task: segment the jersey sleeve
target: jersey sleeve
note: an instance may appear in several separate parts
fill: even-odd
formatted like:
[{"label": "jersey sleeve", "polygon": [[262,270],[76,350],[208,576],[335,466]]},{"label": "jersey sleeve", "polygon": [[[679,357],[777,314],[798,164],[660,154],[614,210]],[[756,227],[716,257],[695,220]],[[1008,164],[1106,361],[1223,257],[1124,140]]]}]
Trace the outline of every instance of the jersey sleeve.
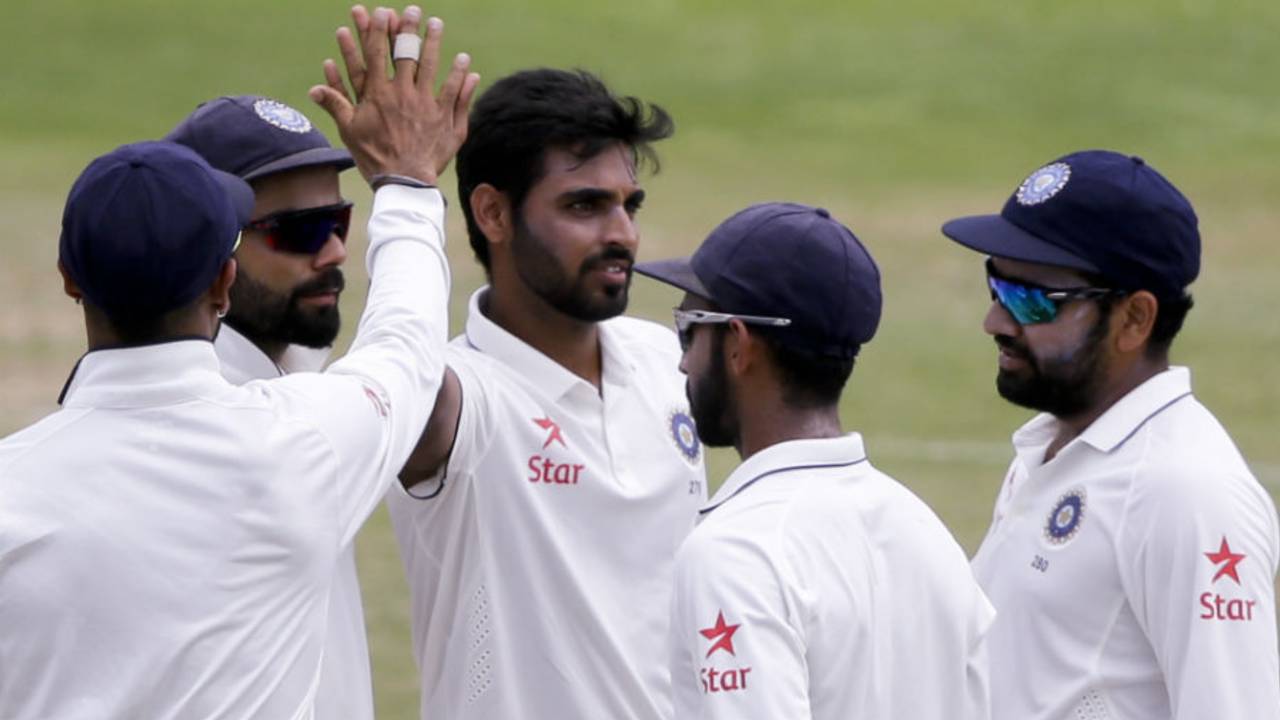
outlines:
[{"label": "jersey sleeve", "polygon": [[677,554],[670,646],[675,719],[738,720],[786,718],[796,720],[810,718],[808,671],[805,653],[803,610],[789,595],[775,561],[758,545],[695,531]]},{"label": "jersey sleeve", "polygon": [[343,545],[349,542],[391,484],[419,438],[435,402],[443,374],[450,276],[444,249],[444,200],[438,190],[388,186],[377,190],[368,226],[369,246],[366,259],[371,287],[351,350],[322,374],[302,373],[274,380],[286,388],[295,412],[316,424],[333,450],[335,474],[322,480],[338,485],[337,509]]},{"label": "jersey sleeve", "polygon": [[1205,465],[1175,467],[1166,463],[1149,477],[1136,479],[1117,544],[1117,563],[1134,612],[1149,639],[1165,679],[1175,720],[1215,717],[1229,720],[1280,716],[1280,664],[1277,659],[1275,588],[1278,545],[1275,509],[1267,495],[1250,475]]}]

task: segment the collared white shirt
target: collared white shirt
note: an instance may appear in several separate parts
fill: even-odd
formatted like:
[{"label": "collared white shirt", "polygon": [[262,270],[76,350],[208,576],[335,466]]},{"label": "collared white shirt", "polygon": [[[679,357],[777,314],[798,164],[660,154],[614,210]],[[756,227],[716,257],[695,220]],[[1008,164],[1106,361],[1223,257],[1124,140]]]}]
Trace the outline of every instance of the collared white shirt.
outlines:
[{"label": "collared white shirt", "polygon": [[675,334],[653,323],[623,317],[599,323],[603,375],[601,391],[488,320],[478,307],[483,289],[471,297],[465,335],[451,343],[445,360],[462,382],[462,405],[455,442],[443,477],[410,489],[389,492],[388,502],[411,589],[414,647],[421,673],[422,717],[426,720],[661,720],[670,716],[669,681],[665,660],[671,573],[676,548],[692,527],[696,510],[705,497],[702,451],[689,418]]},{"label": "collared white shirt", "polygon": [[[343,548],[339,556],[328,607],[328,629],[315,705],[315,720],[373,720],[374,710],[369,651],[355,557],[355,547],[353,543]],[[330,352],[327,348],[315,349],[292,345],[288,347],[280,365],[276,365],[263,351],[225,322],[213,342],[223,377],[237,385],[251,380],[278,377],[287,372],[319,372]]]},{"label": "collared white shirt", "polygon": [[88,353],[80,362],[59,411],[0,442],[0,714],[7,720],[102,720],[106,718],[270,720],[311,718],[326,631],[327,607],[338,557],[383,495],[419,438],[440,384],[448,278],[442,235],[443,200],[436,191],[387,187],[376,192],[370,226],[370,296],[351,351],[323,374],[303,373],[236,386],[223,379],[212,342],[198,339]]},{"label": "collared white shirt", "polygon": [[773,445],[749,457],[732,473],[702,512],[702,520],[678,552],[672,617],[671,662],[677,720],[844,720],[850,718],[918,720],[984,720],[989,717],[985,639],[994,612],[973,578],[963,551],[933,511],[910,491],[869,464],[860,434],[836,438],[791,441]]},{"label": "collared white shirt", "polygon": [[1177,366],[1157,375],[1122,398],[1046,464],[1044,456],[1060,425],[1050,414],[1037,416],[1013,434],[1016,455],[996,502],[993,524],[973,561],[975,572],[1000,614],[992,633],[993,708],[996,720],[1257,720],[1280,717],[1280,664],[1277,660],[1274,584],[1280,552],[1275,508],[1220,424],[1192,395],[1189,370]]}]

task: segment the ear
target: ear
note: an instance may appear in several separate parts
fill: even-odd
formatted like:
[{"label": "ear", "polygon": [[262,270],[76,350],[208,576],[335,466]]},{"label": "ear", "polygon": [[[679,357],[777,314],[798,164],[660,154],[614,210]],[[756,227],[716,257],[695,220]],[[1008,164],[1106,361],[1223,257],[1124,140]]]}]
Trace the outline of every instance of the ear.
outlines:
[{"label": "ear", "polygon": [[63,279],[64,293],[78,304],[82,304],[84,295],[76,282],[69,274],[60,260],[57,263],[57,268]]},{"label": "ear", "polygon": [[762,354],[768,351],[760,337],[751,334],[740,320],[732,319],[727,325],[727,329],[724,335],[724,354],[727,372],[735,376],[743,376],[760,367],[763,360]]},{"label": "ear", "polygon": [[230,308],[230,302],[229,291],[235,280],[237,269],[237,262],[233,256],[228,258],[215,278],[207,294],[211,306],[221,315],[225,315]]},{"label": "ear", "polygon": [[1151,335],[1158,310],[1158,301],[1152,293],[1142,290],[1129,294],[1117,309],[1112,322],[1119,325],[1116,337],[1117,348],[1123,353],[1133,353],[1144,348]]},{"label": "ear", "polygon": [[488,183],[482,183],[475,188],[468,199],[474,220],[491,245],[508,243],[514,233],[514,212],[508,195]]}]

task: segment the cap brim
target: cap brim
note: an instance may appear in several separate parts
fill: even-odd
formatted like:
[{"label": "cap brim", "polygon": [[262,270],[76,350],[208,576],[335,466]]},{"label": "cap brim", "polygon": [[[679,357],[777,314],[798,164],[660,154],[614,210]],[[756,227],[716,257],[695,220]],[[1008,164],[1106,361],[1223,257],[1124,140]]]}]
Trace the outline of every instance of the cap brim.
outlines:
[{"label": "cap brim", "polygon": [[215,169],[210,168],[216,181],[223,187],[231,201],[237,217],[237,227],[242,228],[250,222],[255,201],[253,190],[249,184],[238,176]]},{"label": "cap brim", "polygon": [[1066,251],[1030,233],[999,215],[982,215],[953,219],[942,226],[942,233],[959,244],[988,255],[1027,262],[1060,266],[1097,273],[1099,269],[1092,263]]},{"label": "cap brim", "polygon": [[278,159],[254,169],[243,176],[244,181],[251,180],[265,176],[299,168],[317,166],[334,166],[340,171],[354,166],[354,161],[349,152],[344,149],[329,147],[318,147],[306,150]]},{"label": "cap brim", "polygon": [[691,266],[691,259],[687,257],[638,263],[634,267],[635,272],[676,287],[709,300],[713,297],[696,275]]}]

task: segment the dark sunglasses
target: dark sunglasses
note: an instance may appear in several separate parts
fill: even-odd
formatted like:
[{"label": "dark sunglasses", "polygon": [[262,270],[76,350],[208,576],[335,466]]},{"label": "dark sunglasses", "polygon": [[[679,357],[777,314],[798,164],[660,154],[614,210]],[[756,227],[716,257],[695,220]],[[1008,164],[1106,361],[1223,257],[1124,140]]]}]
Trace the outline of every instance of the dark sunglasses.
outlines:
[{"label": "dark sunglasses", "polygon": [[352,208],[352,202],[342,202],[337,204],[298,210],[287,210],[278,212],[248,223],[244,228],[261,232],[268,247],[276,251],[306,254],[315,254],[327,243],[330,236],[335,235],[345,243],[350,223]]},{"label": "dark sunglasses", "polygon": [[695,326],[701,324],[723,324],[735,319],[747,324],[752,324],[779,327],[789,326],[792,321],[786,318],[769,317],[723,313],[701,310],[687,310],[679,308],[674,308],[673,313],[679,341],[682,351],[687,351],[692,342],[692,331]]},{"label": "dark sunglasses", "polygon": [[1122,290],[1095,287],[1049,288],[1011,279],[1000,275],[989,258],[986,262],[987,280],[992,300],[1000,303],[1020,325],[1027,325],[1051,322],[1056,319],[1061,304],[1077,299],[1093,299],[1114,294],[1125,294]]}]

